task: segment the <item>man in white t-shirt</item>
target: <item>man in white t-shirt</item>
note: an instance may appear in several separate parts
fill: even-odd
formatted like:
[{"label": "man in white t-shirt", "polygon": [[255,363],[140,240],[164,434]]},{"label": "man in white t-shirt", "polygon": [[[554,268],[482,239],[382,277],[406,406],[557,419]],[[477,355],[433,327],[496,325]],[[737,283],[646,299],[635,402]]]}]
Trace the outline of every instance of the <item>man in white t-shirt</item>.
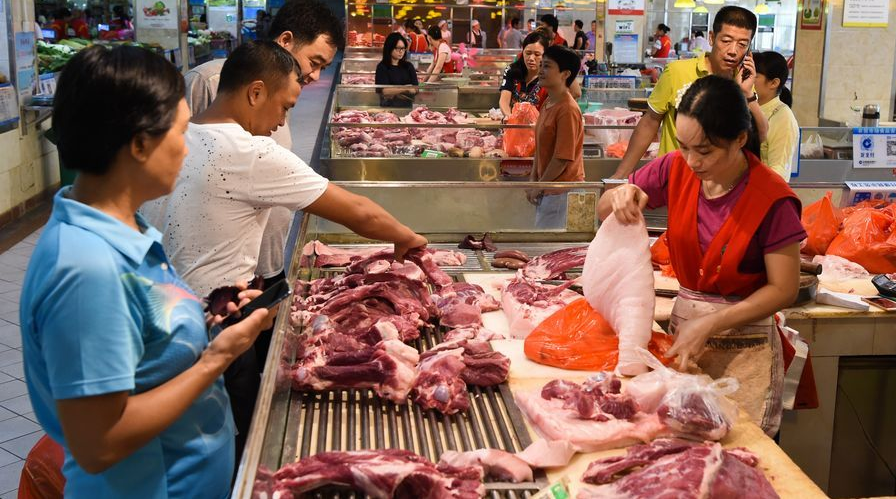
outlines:
[{"label": "man in white t-shirt", "polygon": [[[288,0],[278,11],[271,24],[269,32],[272,39],[291,53],[296,60],[302,72],[302,87],[319,79],[321,71],[330,65],[338,49],[342,49],[344,37],[342,23],[325,4],[314,0]],[[285,208],[273,207],[262,240],[258,257],[258,274],[267,279],[281,275],[284,269],[284,251],[289,230],[295,213]],[[225,60],[217,59],[203,64],[187,72],[185,76],[187,100],[194,117],[209,107],[217,94],[220,74]],[[293,146],[288,120],[270,136],[287,150]]]},{"label": "man in white t-shirt", "polygon": [[[290,53],[275,42],[250,42],[237,47],[222,67],[217,97],[205,111],[193,117],[185,136],[188,152],[171,195],[145,204],[140,210],[149,222],[161,231],[166,252],[182,277],[198,296],[206,296],[215,288],[237,281],[251,279],[256,272],[263,231],[273,208],[282,207],[292,211],[303,210],[342,225],[365,237],[393,242],[398,258],[410,249],[426,245],[426,239],[409,229],[372,201],[330,184],[290,151],[277,144],[269,135],[285,123],[287,111],[295,105],[301,91],[299,67]],[[257,394],[259,378],[254,349],[250,349],[224,374],[237,428],[237,458],[245,442]]]}]

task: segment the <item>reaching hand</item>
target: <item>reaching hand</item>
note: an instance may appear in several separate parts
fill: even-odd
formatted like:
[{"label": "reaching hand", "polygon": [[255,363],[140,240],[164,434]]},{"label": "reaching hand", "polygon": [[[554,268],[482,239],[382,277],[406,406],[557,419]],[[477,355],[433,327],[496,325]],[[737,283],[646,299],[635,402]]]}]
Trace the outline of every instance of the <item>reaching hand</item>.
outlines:
[{"label": "reaching hand", "polygon": [[642,218],[642,211],[646,206],[648,199],[647,194],[637,186],[633,184],[624,184],[607,191],[604,195],[609,196],[612,202],[612,207],[613,213],[620,222],[626,225],[636,223]]},{"label": "reaching hand", "polygon": [[677,369],[683,372],[687,370],[689,360],[697,360],[703,352],[705,345],[707,341],[714,331],[715,327],[714,316],[708,315],[687,320],[678,326],[673,346],[664,354],[668,358],[678,357]]},{"label": "reaching hand", "polygon": [[407,252],[412,249],[425,247],[428,243],[428,240],[424,237],[413,232],[412,235],[406,242],[394,242],[394,252],[395,260],[400,263],[404,263],[404,257]]}]

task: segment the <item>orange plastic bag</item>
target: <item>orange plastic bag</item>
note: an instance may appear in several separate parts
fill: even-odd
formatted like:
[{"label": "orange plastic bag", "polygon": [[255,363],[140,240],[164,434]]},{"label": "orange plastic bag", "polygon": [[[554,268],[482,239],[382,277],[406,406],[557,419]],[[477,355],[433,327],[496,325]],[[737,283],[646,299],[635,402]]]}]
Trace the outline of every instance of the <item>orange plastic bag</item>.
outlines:
[{"label": "orange plastic bag", "polygon": [[64,461],[64,453],[63,448],[45,434],[28,453],[21,473],[18,491],[18,499],[49,499],[62,498],[65,483],[65,479],[62,473],[62,469]]},{"label": "orange plastic bag", "polygon": [[842,211],[833,206],[831,199],[832,192],[828,191],[823,198],[805,208],[802,215],[802,224],[808,235],[806,244],[801,251],[811,256],[825,254],[829,246],[839,232],[843,216]]},{"label": "orange plastic bag", "polygon": [[882,209],[866,208],[857,209],[844,219],[842,230],[831,243],[826,254],[839,256],[863,266],[869,273],[891,273],[896,272],[896,205],[891,204]]},{"label": "orange plastic bag", "polygon": [[661,270],[663,276],[675,278],[677,277],[671,264],[671,259],[668,244],[668,239],[667,232],[660,235],[651,247],[651,259],[653,264]]},{"label": "orange plastic bag", "polygon": [[[534,329],[524,342],[524,354],[531,360],[538,363],[565,369],[599,371],[615,369],[618,359],[618,337],[606,320],[587,303],[584,298],[572,303],[550,316]],[[673,360],[663,356],[673,342],[672,337],[663,333],[653,332],[647,349],[666,364]]]},{"label": "orange plastic bag", "polygon": [[[535,150],[535,131],[532,129],[522,129],[510,128],[504,130],[503,144],[503,148],[509,157],[530,157],[534,156]],[[537,121],[539,115],[539,111],[533,104],[526,102],[519,102],[513,106],[511,115],[506,119],[506,123],[518,125],[523,124],[531,125]]]}]

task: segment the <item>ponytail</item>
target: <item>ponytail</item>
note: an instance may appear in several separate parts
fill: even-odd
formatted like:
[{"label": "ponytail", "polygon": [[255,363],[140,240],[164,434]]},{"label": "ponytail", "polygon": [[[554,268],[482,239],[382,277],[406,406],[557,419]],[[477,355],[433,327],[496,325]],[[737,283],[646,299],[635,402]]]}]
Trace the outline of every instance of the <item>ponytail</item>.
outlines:
[{"label": "ponytail", "polygon": [[789,89],[782,85],[779,90],[780,91],[779,96],[780,100],[789,107],[793,108],[792,107],[793,99],[791,91]]}]

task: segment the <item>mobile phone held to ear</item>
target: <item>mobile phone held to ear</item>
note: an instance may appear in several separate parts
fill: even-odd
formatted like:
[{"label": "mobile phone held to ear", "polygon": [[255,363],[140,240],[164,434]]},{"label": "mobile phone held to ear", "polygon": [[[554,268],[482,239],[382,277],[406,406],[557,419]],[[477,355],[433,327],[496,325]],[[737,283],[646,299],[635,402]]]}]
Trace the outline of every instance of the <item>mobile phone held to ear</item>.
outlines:
[{"label": "mobile phone held to ear", "polygon": [[752,73],[749,69],[745,67],[744,62],[747,57],[752,57],[752,51],[748,49],[741,63],[741,81],[745,81],[745,80],[749,79]]},{"label": "mobile phone held to ear", "polygon": [[256,310],[264,308],[268,309],[272,308],[292,294],[285,277],[273,284],[263,291],[262,294],[252,300],[239,309],[236,314],[228,315],[219,326],[221,330],[235,324]]},{"label": "mobile phone held to ear", "polygon": [[892,299],[880,296],[875,296],[873,297],[862,297],[862,301],[863,301],[871,305],[884,310],[888,312],[896,311],[896,302]]}]

